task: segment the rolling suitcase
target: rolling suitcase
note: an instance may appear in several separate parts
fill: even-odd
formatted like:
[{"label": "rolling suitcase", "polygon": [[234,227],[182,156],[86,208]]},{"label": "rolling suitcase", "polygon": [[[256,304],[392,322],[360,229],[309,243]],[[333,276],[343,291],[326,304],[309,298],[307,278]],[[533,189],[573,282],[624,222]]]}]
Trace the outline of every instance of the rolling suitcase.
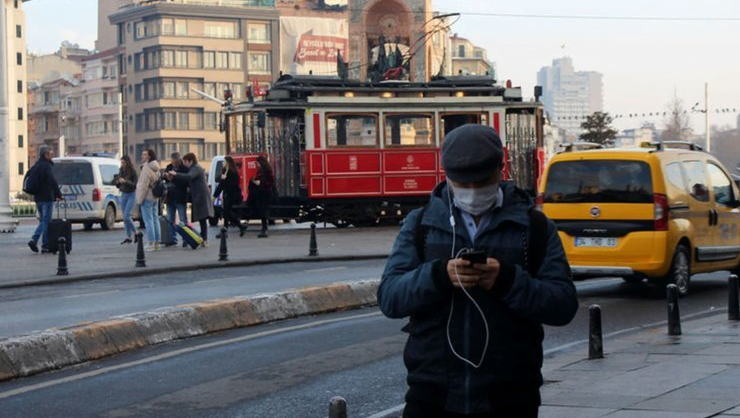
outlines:
[{"label": "rolling suitcase", "polygon": [[161,234],[161,243],[164,245],[171,245],[175,243],[172,239],[172,231],[173,226],[164,216],[160,216],[159,218]]},{"label": "rolling suitcase", "polygon": [[[53,219],[49,222],[48,229],[49,251],[55,255],[59,250],[58,239],[63,236],[66,240],[66,253],[69,254],[72,248],[72,237],[71,222],[67,220],[67,202],[56,202],[57,210],[57,219]],[[60,218],[60,206],[64,205],[65,213],[65,218]]]},{"label": "rolling suitcase", "polygon": [[203,242],[203,240],[190,226],[183,223],[181,223],[175,226],[177,233],[182,237],[183,241],[189,245],[193,249],[197,249]]}]

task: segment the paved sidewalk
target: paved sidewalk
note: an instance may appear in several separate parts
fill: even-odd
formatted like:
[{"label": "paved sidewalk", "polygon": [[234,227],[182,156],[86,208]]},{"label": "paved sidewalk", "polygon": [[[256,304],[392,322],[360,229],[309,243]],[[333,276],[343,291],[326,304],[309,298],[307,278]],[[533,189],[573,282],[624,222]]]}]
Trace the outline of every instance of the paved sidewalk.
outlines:
[{"label": "paved sidewalk", "polygon": [[723,314],[683,323],[683,336],[669,337],[665,327],[605,341],[605,359],[587,360],[587,347],[568,354],[554,354],[545,360],[544,375],[546,383],[542,390],[543,405],[540,411],[540,418],[679,418],[740,417],[740,323],[727,321],[727,315]]},{"label": "paved sidewalk", "polygon": [[26,245],[36,224],[26,219],[19,227],[16,233],[0,235],[0,286],[4,287],[32,283],[44,283],[58,279],[67,280],[90,279],[159,273],[175,270],[241,265],[252,263],[274,263],[300,260],[345,259],[385,257],[389,253],[399,227],[329,229],[317,228],[318,257],[308,257],[310,236],[310,230],[306,228],[300,229],[294,225],[278,225],[271,229],[269,239],[256,239],[259,227],[251,224],[246,236],[240,238],[237,229],[230,229],[228,243],[229,262],[218,262],[219,240],[215,238],[216,228],[210,229],[209,247],[195,250],[178,246],[164,249],[159,252],[145,253],[147,268],[135,268],[136,245],[120,245],[125,233],[120,229],[109,231],[84,231],[78,226],[73,226],[73,250],[67,257],[70,276],[62,277],[56,276],[57,266],[57,256],[46,254],[33,254]]}]

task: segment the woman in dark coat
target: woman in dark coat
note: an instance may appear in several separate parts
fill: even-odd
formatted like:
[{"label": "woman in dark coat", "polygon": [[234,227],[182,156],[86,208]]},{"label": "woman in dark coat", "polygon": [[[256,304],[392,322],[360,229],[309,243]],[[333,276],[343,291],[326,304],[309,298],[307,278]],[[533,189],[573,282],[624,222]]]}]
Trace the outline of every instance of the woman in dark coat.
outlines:
[{"label": "woman in dark coat", "polygon": [[240,237],[243,236],[247,228],[241,224],[240,217],[234,212],[233,207],[243,202],[243,197],[239,182],[239,176],[236,164],[231,156],[225,156],[225,166],[221,175],[216,180],[218,185],[213,195],[215,199],[223,191],[223,213],[225,226],[232,225],[238,226],[240,231]]},{"label": "woman in dark coat", "polygon": [[120,244],[132,243],[136,231],[133,219],[132,214],[136,199],[136,190],[138,179],[138,175],[132,162],[128,155],[124,155],[120,161],[121,163],[119,173],[116,178],[116,185],[121,192],[121,204],[126,235],[126,237]]},{"label": "woman in dark coat", "polygon": [[177,181],[183,181],[187,182],[192,197],[191,218],[193,222],[199,222],[200,226],[200,234],[204,241],[203,246],[207,246],[208,235],[207,222],[209,218],[214,216],[213,207],[210,193],[208,189],[205,170],[198,164],[197,158],[194,153],[189,153],[183,156],[183,165],[189,169],[188,173],[180,173],[173,171],[168,172],[168,177]]},{"label": "woman in dark coat", "polygon": [[267,238],[267,229],[270,205],[273,198],[273,191],[275,180],[272,167],[264,156],[259,156],[256,160],[258,167],[258,171],[254,178],[250,181],[248,200],[254,217],[260,218],[262,223],[262,228],[258,236],[260,238]]}]

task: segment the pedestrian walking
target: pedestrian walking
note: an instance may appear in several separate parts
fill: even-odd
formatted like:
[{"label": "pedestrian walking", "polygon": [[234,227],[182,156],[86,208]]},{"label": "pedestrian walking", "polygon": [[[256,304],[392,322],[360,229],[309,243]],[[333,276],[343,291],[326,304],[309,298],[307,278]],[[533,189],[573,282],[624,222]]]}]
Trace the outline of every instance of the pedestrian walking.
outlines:
[{"label": "pedestrian walking", "polygon": [[248,200],[247,205],[251,213],[251,216],[261,219],[261,230],[257,237],[262,238],[267,238],[267,234],[269,214],[271,203],[274,197],[274,191],[275,179],[271,165],[264,156],[258,156],[256,160],[258,168],[258,172],[251,180],[248,187]]},{"label": "pedestrian walking", "polygon": [[[176,216],[180,223],[188,223],[187,216],[187,197],[188,185],[186,181],[181,180],[169,179],[169,177],[165,177],[167,183],[167,194],[165,199],[167,208],[167,219],[170,224],[176,225]],[[182,162],[179,152],[175,152],[170,155],[171,161],[165,169],[165,172],[187,173],[188,169]],[[175,227],[169,229],[171,241],[164,246],[170,246],[177,245],[177,235]]]},{"label": "pedestrian walking", "polygon": [[141,157],[142,161],[142,169],[137,183],[136,192],[136,202],[140,207],[141,216],[146,226],[146,232],[148,243],[145,251],[158,251],[160,247],[161,231],[158,217],[159,205],[159,199],[155,197],[152,190],[155,184],[160,178],[160,168],[156,155],[152,149],[143,150]]},{"label": "pedestrian walking", "polygon": [[115,179],[116,185],[121,192],[121,201],[122,215],[125,229],[126,237],[120,244],[128,244],[133,242],[136,230],[132,214],[136,201],[136,191],[138,179],[138,175],[134,166],[129,156],[125,154],[120,160],[120,164],[119,172]]},{"label": "pedestrian walking", "polygon": [[210,193],[208,187],[205,170],[199,165],[196,155],[191,152],[183,156],[183,165],[188,169],[188,173],[178,173],[174,170],[167,173],[170,179],[176,181],[183,181],[187,183],[192,197],[191,216],[192,222],[198,222],[200,225],[200,233],[203,240],[202,246],[208,247],[208,219],[214,216],[213,206]]},{"label": "pedestrian walking", "polygon": [[39,156],[38,160],[25,176],[23,190],[33,194],[39,220],[39,224],[28,243],[28,245],[33,252],[39,253],[38,242],[41,238],[41,253],[49,253],[48,224],[51,222],[54,202],[63,200],[62,194],[53,173],[53,152],[50,147],[43,145],[39,147]]},{"label": "pedestrian walking", "polygon": [[504,153],[501,141],[494,129],[470,123],[455,129],[446,136],[442,150],[442,159],[447,181],[437,185],[427,205],[410,213],[397,237],[385,268],[377,294],[381,311],[390,318],[410,318],[403,330],[409,334],[404,354],[408,386],[404,418],[441,417],[531,418],[539,416],[542,356],[543,325],[564,326],[572,320],[579,306],[569,267],[555,224],[534,208],[530,196],[510,183],[501,181]]},{"label": "pedestrian walking", "polygon": [[[241,224],[241,217],[234,211],[234,206],[241,204],[243,201],[243,196],[241,188],[239,184],[239,176],[236,164],[231,156],[224,157],[225,165],[220,176],[216,180],[218,185],[213,195],[214,199],[218,197],[223,191],[223,205],[224,227],[231,225],[237,226],[240,231],[240,238],[246,231],[247,227]],[[220,238],[220,233],[217,237]]]}]

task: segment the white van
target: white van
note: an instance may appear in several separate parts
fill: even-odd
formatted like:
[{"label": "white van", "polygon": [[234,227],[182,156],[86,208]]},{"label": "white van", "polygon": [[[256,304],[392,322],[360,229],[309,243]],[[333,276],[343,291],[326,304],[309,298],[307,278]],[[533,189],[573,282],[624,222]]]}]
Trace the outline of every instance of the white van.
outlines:
[{"label": "white van", "polygon": [[120,201],[121,193],[115,185],[115,178],[119,171],[119,161],[115,158],[82,156],[80,157],[61,157],[53,159],[54,163],[53,172],[58,183],[65,200],[56,204],[54,209],[56,217],[57,205],[63,215],[66,206],[66,218],[73,223],[83,223],[86,230],[92,229],[94,223],[99,223],[102,229],[107,230],[112,229],[117,221],[122,221],[122,211]]},{"label": "white van", "polygon": [[[216,179],[220,176],[224,165],[224,155],[220,156],[214,156],[211,161],[208,174],[208,185],[211,195],[217,187]],[[222,196],[218,196],[214,201],[214,217],[209,219],[210,226],[216,226],[222,216]]]}]

